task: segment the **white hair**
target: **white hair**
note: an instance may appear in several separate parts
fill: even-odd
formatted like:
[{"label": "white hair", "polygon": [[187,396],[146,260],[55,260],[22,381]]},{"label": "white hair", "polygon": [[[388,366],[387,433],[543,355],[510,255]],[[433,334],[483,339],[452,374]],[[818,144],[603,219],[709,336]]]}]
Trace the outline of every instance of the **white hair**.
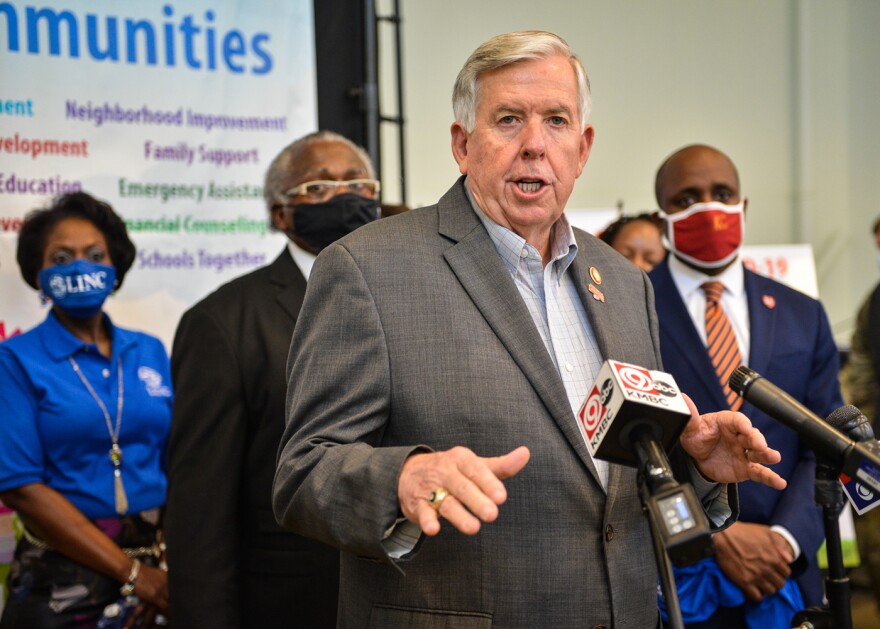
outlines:
[{"label": "white hair", "polygon": [[370,157],[364,149],[339,133],[324,130],[311,133],[296,140],[287,146],[274,158],[267,171],[264,182],[263,195],[269,209],[276,203],[278,198],[286,191],[284,187],[287,173],[291,170],[294,161],[299,153],[306,147],[317,142],[338,142],[347,146],[355,152],[363,163],[367,171],[368,178],[375,179],[375,171]]},{"label": "white hair", "polygon": [[585,127],[589,118],[591,103],[589,80],[582,62],[563,39],[555,34],[544,31],[522,31],[498,35],[485,42],[472,53],[457,76],[454,87],[452,100],[455,119],[469,132],[474,130],[479,90],[479,77],[485,72],[518,62],[541,59],[557,55],[562,55],[568,58],[577,77],[578,89],[577,103],[581,126]]}]

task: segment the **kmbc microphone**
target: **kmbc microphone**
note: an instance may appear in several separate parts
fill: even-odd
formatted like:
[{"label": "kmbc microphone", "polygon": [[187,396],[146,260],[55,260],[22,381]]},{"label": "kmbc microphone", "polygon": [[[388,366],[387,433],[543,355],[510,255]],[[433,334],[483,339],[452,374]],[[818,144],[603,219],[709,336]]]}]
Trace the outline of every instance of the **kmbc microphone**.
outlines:
[{"label": "kmbc microphone", "polygon": [[[868,418],[856,407],[852,405],[845,405],[833,411],[826,419],[827,423],[852,439],[856,442],[871,441],[875,438]],[[880,492],[874,491],[860,483],[846,474],[842,473],[839,478],[845,494],[856,513],[860,515],[876,507],[880,502]]]},{"label": "kmbc microphone", "polygon": [[600,370],[593,386],[577,415],[578,421],[584,432],[591,455],[596,458],[638,468],[642,501],[653,527],[661,538],[672,562],[679,566],[690,565],[714,553],[708,520],[691,484],[680,484],[675,480],[665,453],[674,445],[692,415],[671,374],[607,359]]},{"label": "kmbc microphone", "polygon": [[689,409],[670,374],[612,360],[606,360],[601,368],[591,391],[578,413],[578,418],[585,432],[591,455],[602,460],[638,467],[638,460],[632,445],[633,438],[638,434],[646,434],[657,441],[666,452],[674,445],[691,416]]},{"label": "kmbc microphone", "polygon": [[855,478],[875,492],[880,492],[880,442],[873,440],[857,443],[828,424],[788,394],[749,368],[742,366],[735,369],[729,380],[729,387],[759,409],[796,432],[815,452],[851,478]]}]

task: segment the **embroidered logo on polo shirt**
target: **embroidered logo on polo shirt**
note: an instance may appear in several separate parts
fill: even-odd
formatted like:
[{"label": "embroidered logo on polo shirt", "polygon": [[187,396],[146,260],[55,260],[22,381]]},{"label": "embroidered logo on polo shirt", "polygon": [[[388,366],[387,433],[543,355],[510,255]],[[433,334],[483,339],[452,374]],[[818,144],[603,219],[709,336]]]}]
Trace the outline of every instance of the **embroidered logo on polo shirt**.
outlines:
[{"label": "embroidered logo on polo shirt", "polygon": [[162,384],[162,376],[155,370],[146,366],[142,366],[138,368],[138,377],[144,382],[147,393],[153,397],[171,397],[171,392],[170,388]]}]

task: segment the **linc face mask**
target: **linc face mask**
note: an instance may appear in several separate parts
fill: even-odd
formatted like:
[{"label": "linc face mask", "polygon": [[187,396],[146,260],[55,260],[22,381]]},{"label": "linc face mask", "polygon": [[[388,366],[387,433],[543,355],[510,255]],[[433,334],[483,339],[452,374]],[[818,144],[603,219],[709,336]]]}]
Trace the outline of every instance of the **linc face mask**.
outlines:
[{"label": "linc face mask", "polygon": [[71,263],[51,266],[44,269],[37,275],[42,292],[62,311],[74,318],[87,318],[100,311],[106,299],[115,287],[115,267],[78,259]]}]

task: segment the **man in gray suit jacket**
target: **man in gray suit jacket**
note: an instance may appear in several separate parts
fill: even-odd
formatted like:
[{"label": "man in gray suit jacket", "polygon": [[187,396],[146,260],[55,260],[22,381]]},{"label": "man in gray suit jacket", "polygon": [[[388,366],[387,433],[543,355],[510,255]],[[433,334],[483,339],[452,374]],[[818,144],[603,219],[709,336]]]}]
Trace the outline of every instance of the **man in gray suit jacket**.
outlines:
[{"label": "man in gray suit jacket", "polygon": [[315,255],[327,242],[377,216],[378,187],[368,155],[346,138],[331,132],[316,132],[287,145],[272,162],[266,174],[264,193],[273,227],[287,234],[290,241],[274,262],[223,285],[185,313],[177,329],[172,354],[172,374],[176,392],[169,448],[169,487],[164,526],[168,542],[170,614],[175,626],[220,629],[289,627],[330,628],[336,625],[339,553],[335,549],[279,528],[270,508],[275,453],[284,427],[286,382],[284,375],[287,352]]},{"label": "man in gray suit jacket", "polygon": [[[649,529],[641,513],[634,469],[592,460],[575,414],[604,359],[611,358],[653,368],[661,366],[652,290],[646,276],[599,240],[570,227],[562,211],[592,148],[588,85],[583,66],[564,41],[550,33],[528,32],[501,35],[483,44],[461,69],[454,92],[453,153],[463,175],[437,204],[369,226],[327,248],[317,260],[293,338],[288,365],[288,422],[282,441],[274,487],[274,512],[283,526],[341,548],[339,627],[606,627],[642,629],[657,625],[657,573],[652,561]],[[741,413],[694,414],[681,438],[691,475],[715,525],[723,525],[735,506],[735,492],[717,484],[751,478],[780,487],[785,483],[762,464],[779,459]]]}]

